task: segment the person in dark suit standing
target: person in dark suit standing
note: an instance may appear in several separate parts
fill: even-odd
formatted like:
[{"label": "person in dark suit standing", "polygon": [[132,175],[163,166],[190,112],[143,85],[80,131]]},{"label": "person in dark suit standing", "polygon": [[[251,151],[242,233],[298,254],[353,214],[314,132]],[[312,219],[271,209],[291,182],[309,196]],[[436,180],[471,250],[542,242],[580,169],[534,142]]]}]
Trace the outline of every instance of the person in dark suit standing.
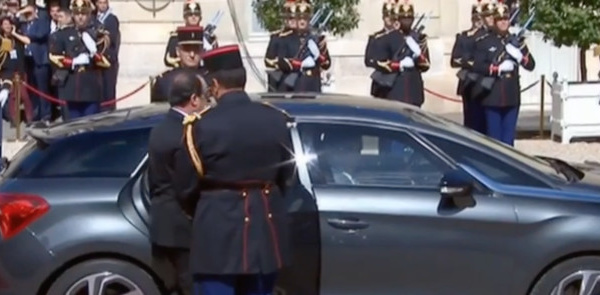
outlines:
[{"label": "person in dark suit standing", "polygon": [[196,72],[190,69],[182,69],[175,74],[172,81],[169,103],[171,108],[165,117],[151,132],[149,142],[149,168],[148,175],[151,200],[150,213],[151,218],[150,235],[154,252],[155,269],[170,270],[176,275],[168,288],[186,294],[191,290],[191,276],[188,272],[189,252],[189,246],[191,242],[191,222],[181,209],[173,184],[175,180],[174,167],[176,153],[183,148],[182,141],[183,134],[181,125],[185,116],[200,109],[206,105],[202,93],[206,89],[199,80]]},{"label": "person in dark suit standing", "polygon": [[[108,69],[102,71],[103,85],[103,91],[104,101],[112,100],[116,98],[116,90],[119,67],[119,62],[118,58],[121,40],[120,25],[118,17],[114,14],[109,6],[108,0],[96,0],[97,16],[97,21],[103,26],[104,30],[108,32],[109,44],[106,49],[105,53],[111,65]],[[107,110],[114,110],[117,104],[110,104],[109,106],[103,107]]]},{"label": "person in dark suit standing", "polygon": [[272,294],[278,271],[289,263],[291,259],[287,211],[283,197],[294,175],[295,167],[292,160],[290,132],[287,127],[289,117],[275,107],[259,102],[253,102],[244,90],[247,78],[238,45],[231,45],[212,50],[203,55],[212,94],[217,102],[217,106],[187,117],[184,122],[184,141],[186,148],[176,159],[176,186],[182,207],[193,219],[190,268],[194,278],[193,294],[218,295]]},{"label": "person in dark suit standing", "polygon": [[[21,30],[32,42],[25,47],[25,65],[28,83],[44,94],[50,94],[50,66],[48,56],[48,45],[50,33],[50,19],[47,11],[39,11],[35,5],[28,5],[21,13],[25,18],[26,21],[22,24]],[[51,117],[51,103],[32,92],[31,96],[34,112],[34,120],[50,121]]]}]

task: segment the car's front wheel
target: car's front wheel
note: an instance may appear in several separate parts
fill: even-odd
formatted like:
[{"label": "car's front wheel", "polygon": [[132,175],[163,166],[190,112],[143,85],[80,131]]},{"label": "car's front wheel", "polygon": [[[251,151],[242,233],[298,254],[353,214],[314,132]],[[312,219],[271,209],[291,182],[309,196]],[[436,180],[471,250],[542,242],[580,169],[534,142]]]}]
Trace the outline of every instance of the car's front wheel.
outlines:
[{"label": "car's front wheel", "polygon": [[160,295],[160,290],[153,278],[145,271],[139,267],[128,262],[115,259],[97,259],[85,261],[75,265],[68,269],[55,280],[48,291],[47,295],[81,295],[79,294],[92,295],[128,294],[135,295]]},{"label": "car's front wheel", "polygon": [[563,295],[596,294],[600,294],[600,257],[587,256],[570,259],[556,265],[546,272],[537,282],[529,295]]}]

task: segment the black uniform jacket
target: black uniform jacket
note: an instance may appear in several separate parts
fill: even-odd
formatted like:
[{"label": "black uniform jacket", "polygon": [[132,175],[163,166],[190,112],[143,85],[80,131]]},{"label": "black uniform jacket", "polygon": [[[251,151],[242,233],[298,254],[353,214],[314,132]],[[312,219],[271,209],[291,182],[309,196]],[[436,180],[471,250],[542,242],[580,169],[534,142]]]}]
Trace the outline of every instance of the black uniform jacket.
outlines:
[{"label": "black uniform jacket", "polygon": [[[279,71],[278,61],[277,56],[278,52],[278,48],[280,40],[280,35],[284,32],[291,30],[285,28],[271,33],[265,54],[264,63],[267,71]],[[268,92],[286,91],[286,90],[282,82],[284,78],[283,75],[278,82],[270,73],[268,76]]]},{"label": "black uniform jacket", "polygon": [[308,55],[308,50],[305,45],[308,41],[310,37],[307,32],[295,31],[286,31],[279,35],[279,41],[277,51],[277,63],[280,69],[285,73],[298,72],[300,76],[291,90],[295,92],[321,92],[321,78],[320,74],[321,70],[328,70],[331,66],[331,58],[323,36],[318,36],[318,43],[320,50],[320,56],[317,58],[315,67],[301,70],[295,64],[301,62],[304,57]]},{"label": "black uniform jacket", "polygon": [[[377,59],[376,55],[381,45],[380,42],[380,38],[389,32],[384,28],[375,32],[368,37],[368,41],[365,50],[364,59],[364,63],[366,67],[370,68],[377,69]],[[371,86],[371,95],[375,97],[382,98],[387,98],[387,95],[391,88],[378,84],[377,82],[373,80]]]},{"label": "black uniform jacket", "polygon": [[191,241],[191,221],[184,213],[178,201],[174,185],[175,181],[175,157],[177,153],[184,149],[182,126],[184,115],[171,108],[164,118],[150,133],[148,159],[149,163],[148,178],[151,201],[150,214],[151,218],[150,227],[150,235],[152,242],[160,246],[169,247],[189,248]]},{"label": "black uniform jacket", "polygon": [[[168,102],[170,88],[173,83],[173,79],[177,76],[176,73],[180,72],[183,67],[171,69],[157,76],[152,86],[150,98],[152,102]],[[197,71],[199,75],[203,76],[205,73],[205,69],[202,67],[198,67]]]},{"label": "black uniform jacket", "polygon": [[405,36],[400,30],[394,30],[381,37],[381,46],[377,46],[376,61],[376,66],[378,70],[390,73],[394,72],[398,74],[394,83],[387,96],[388,99],[396,100],[418,106],[422,105],[424,101],[424,87],[421,73],[427,71],[430,66],[429,54],[426,35],[420,34],[416,39],[421,49],[421,56],[414,58],[415,67],[401,71],[394,67],[393,64],[399,62],[401,58],[412,54],[406,45]]},{"label": "black uniform jacket", "polygon": [[179,195],[193,218],[193,233],[191,251],[191,273],[216,274],[253,274],[274,272],[290,262],[289,220],[285,204],[285,192],[296,168],[292,162],[290,134],[286,125],[287,117],[275,108],[251,101],[244,91],[229,92],[219,99],[217,106],[204,112],[189,130],[192,135],[184,131],[186,144],[191,151],[178,157],[177,173]]},{"label": "black uniform jacket", "polygon": [[[474,50],[474,41],[480,28],[471,28],[473,29],[466,30],[456,35],[455,43],[452,48],[451,55],[450,66],[453,68],[464,69],[468,69],[469,67],[466,63],[469,57],[473,55],[472,51]],[[464,89],[468,81],[460,80],[459,79],[457,87],[457,95],[463,95],[465,89]]]},{"label": "black uniform jacket", "polygon": [[492,77],[496,80],[491,90],[485,92],[482,96],[482,103],[484,106],[499,107],[511,107],[520,105],[520,82],[519,67],[521,66],[531,72],[535,67],[535,63],[534,59],[525,43],[522,43],[519,47],[524,57],[520,64],[516,64],[513,72],[498,74],[496,67],[504,60],[513,60],[504,49],[507,43],[507,37],[490,32],[490,33],[477,38],[472,69],[476,72],[487,77]]},{"label": "black uniform jacket", "polygon": [[[67,26],[51,34],[49,44],[49,58],[53,66],[56,70],[52,78],[54,85],[58,87],[59,98],[72,102],[97,102],[101,101],[103,97],[102,93],[101,74],[100,69],[110,67],[110,64],[105,56],[100,51],[90,58],[90,64],[84,65],[72,66],[72,60],[82,53],[89,54],[81,38],[81,32],[73,26]],[[97,37],[92,34],[92,38]]]}]

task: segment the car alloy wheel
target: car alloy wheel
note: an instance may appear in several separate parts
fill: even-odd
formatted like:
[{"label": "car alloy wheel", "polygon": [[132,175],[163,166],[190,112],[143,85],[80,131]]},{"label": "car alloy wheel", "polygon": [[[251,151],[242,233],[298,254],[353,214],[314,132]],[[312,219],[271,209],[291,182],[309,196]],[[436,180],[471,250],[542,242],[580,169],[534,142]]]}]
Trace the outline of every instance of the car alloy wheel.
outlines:
[{"label": "car alloy wheel", "polygon": [[600,294],[600,271],[596,270],[581,270],[570,274],[562,279],[560,281],[554,288],[551,295],[591,295]]},{"label": "car alloy wheel", "polygon": [[127,278],[121,275],[110,273],[112,272],[102,272],[88,275],[82,278],[72,285],[64,295],[144,295],[140,287]]}]

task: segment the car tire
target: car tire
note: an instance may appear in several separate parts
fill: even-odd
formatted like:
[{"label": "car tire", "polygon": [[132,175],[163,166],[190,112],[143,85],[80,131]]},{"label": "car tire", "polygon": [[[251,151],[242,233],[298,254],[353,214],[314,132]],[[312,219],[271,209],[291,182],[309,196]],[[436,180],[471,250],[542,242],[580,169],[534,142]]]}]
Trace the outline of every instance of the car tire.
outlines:
[{"label": "car tire", "polygon": [[160,289],[150,274],[141,268],[131,263],[116,259],[93,259],[77,264],[69,268],[60,275],[52,284],[47,293],[49,295],[68,295],[67,292],[84,278],[95,275],[102,276],[106,279],[108,275],[118,279],[120,282],[124,278],[130,281],[126,283],[133,283],[145,295],[161,295]]},{"label": "car tire", "polygon": [[[567,278],[573,278],[577,283],[577,274],[581,271],[589,271],[596,272],[596,274],[600,276],[600,257],[590,256],[583,257],[579,257],[567,260],[556,265],[551,268],[542,275],[533,288],[529,295],[551,295],[555,287],[557,287],[560,282]],[[579,294],[579,292],[571,292],[574,294]],[[597,291],[600,287],[598,285]],[[571,294],[568,292],[565,294]]]}]

